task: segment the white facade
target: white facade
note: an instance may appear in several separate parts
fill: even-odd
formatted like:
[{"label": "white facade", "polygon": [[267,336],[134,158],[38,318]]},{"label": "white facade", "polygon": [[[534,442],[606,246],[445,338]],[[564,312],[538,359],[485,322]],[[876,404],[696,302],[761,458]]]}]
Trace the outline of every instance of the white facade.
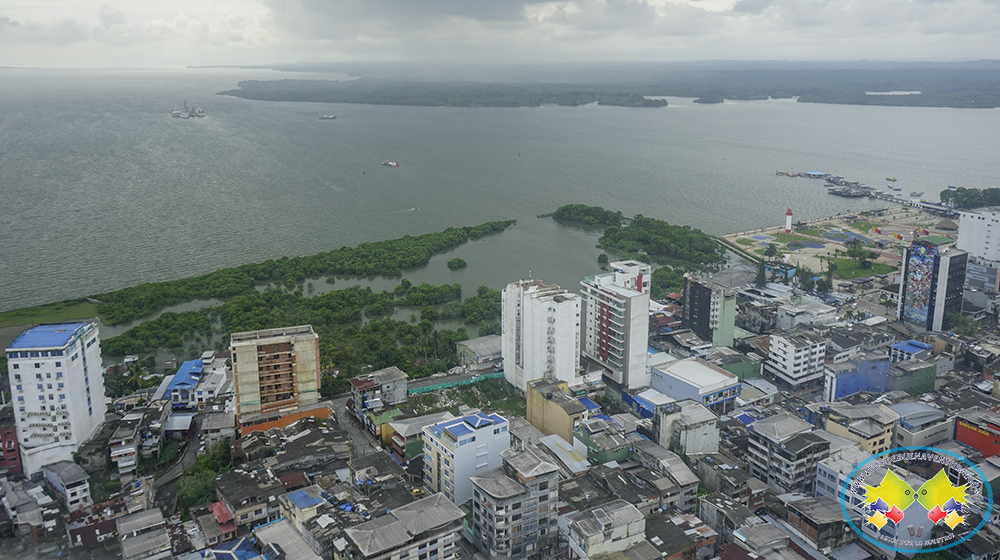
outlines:
[{"label": "white facade", "polygon": [[22,453],[24,473],[30,475],[40,471],[43,466],[60,461],[72,461],[72,454],[97,431],[104,419],[105,407],[104,385],[98,328],[95,322],[40,325],[26,330],[7,348],[8,370],[18,436]]},{"label": "white facade", "polygon": [[995,262],[1000,261],[1000,207],[986,207],[977,209],[960,212],[960,225],[956,247],[967,252],[973,257]]},{"label": "white facade", "polygon": [[546,285],[537,280],[522,280],[508,285],[502,292],[502,351],[505,379],[514,386],[525,392],[529,381],[541,378],[564,381],[572,385],[579,382],[580,364],[580,327],[581,299],[578,295],[554,285]]},{"label": "white facade", "polygon": [[440,492],[457,505],[461,505],[473,497],[473,487],[469,477],[500,467],[503,463],[500,453],[510,447],[509,421],[499,415],[476,412],[465,416],[425,427],[422,432],[424,452],[424,485],[432,492]]},{"label": "white facade", "polygon": [[770,339],[770,353],[765,363],[765,369],[779,379],[792,387],[798,387],[806,383],[817,381],[823,379],[826,343],[824,339],[807,331],[794,334],[771,334]]},{"label": "white facade", "polygon": [[584,307],[582,354],[602,366],[606,369],[605,375],[626,389],[650,386],[650,374],[646,366],[648,344],[650,265],[635,261],[610,262],[613,272],[586,278],[581,282]]}]

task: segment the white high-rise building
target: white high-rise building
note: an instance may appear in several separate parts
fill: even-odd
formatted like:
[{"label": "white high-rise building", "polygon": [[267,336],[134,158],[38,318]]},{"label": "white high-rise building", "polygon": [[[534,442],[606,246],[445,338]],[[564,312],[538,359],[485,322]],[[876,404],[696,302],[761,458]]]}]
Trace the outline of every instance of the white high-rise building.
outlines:
[{"label": "white high-rise building", "polygon": [[581,300],[580,296],[554,285],[546,285],[538,280],[530,279],[511,283],[502,291],[502,352],[505,380],[525,392],[528,381],[543,378],[565,381],[572,385],[576,382],[580,369],[580,328]]},{"label": "white high-rise building", "polygon": [[73,453],[95,434],[103,421],[106,408],[99,335],[96,322],[39,325],[22,332],[6,350],[15,419],[23,460],[24,474],[29,475],[40,471],[43,466],[61,461],[73,461]]},{"label": "white high-rise building", "polygon": [[973,258],[994,262],[1000,262],[1000,207],[984,207],[984,208],[960,211],[960,224],[956,248],[965,251]]},{"label": "white high-rise building", "polygon": [[625,389],[649,386],[651,381],[646,362],[647,357],[651,268],[648,264],[635,261],[610,262],[613,272],[585,278],[581,283],[584,303],[583,356],[605,367],[605,376]]}]

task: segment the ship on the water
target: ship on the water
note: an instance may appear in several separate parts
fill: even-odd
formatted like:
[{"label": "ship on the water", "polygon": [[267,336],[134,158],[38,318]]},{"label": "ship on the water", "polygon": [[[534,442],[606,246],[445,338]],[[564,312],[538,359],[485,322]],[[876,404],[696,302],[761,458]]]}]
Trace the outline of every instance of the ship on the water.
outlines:
[{"label": "ship on the water", "polygon": [[189,108],[186,103],[185,100],[183,109],[177,107],[173,108],[170,114],[173,117],[180,118],[184,118],[205,117],[206,115],[202,108]]},{"label": "ship on the water", "polygon": [[320,117],[319,116],[319,120],[332,120],[337,119],[337,115],[324,115]]},{"label": "ship on the water", "polygon": [[384,166],[395,167],[399,167],[399,165],[397,162],[390,160],[385,160],[380,164]]}]

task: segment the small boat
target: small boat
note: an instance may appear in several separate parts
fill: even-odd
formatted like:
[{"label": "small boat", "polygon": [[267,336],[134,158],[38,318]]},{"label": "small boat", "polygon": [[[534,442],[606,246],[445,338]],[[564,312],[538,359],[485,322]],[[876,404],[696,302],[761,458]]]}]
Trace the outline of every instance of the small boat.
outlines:
[{"label": "small boat", "polygon": [[901,191],[902,189],[902,187],[893,187],[893,191]]},{"label": "small boat", "polygon": [[399,165],[397,162],[389,160],[385,160],[380,164],[384,166],[395,167],[399,167]]},{"label": "small boat", "polygon": [[337,119],[337,116],[335,115],[324,115],[320,117],[319,120],[332,120]]},{"label": "small boat", "polygon": [[954,190],[958,188],[957,186],[950,185],[949,184],[948,189]]},{"label": "small boat", "polygon": [[898,180],[894,177],[886,177],[886,180],[891,182],[895,182]]},{"label": "small boat", "polygon": [[912,197],[920,197],[925,193],[921,192],[911,192],[910,195]]}]

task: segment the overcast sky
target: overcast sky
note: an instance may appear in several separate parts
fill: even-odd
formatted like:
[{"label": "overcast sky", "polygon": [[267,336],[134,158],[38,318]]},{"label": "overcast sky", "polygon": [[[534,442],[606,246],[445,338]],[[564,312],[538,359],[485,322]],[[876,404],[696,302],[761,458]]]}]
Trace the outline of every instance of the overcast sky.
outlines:
[{"label": "overcast sky", "polygon": [[959,60],[1000,58],[1000,0],[575,0],[548,2],[517,0],[126,0],[1,0],[0,5],[0,66],[172,66],[317,61],[417,60],[446,62],[673,61],[720,59],[856,60]]}]

